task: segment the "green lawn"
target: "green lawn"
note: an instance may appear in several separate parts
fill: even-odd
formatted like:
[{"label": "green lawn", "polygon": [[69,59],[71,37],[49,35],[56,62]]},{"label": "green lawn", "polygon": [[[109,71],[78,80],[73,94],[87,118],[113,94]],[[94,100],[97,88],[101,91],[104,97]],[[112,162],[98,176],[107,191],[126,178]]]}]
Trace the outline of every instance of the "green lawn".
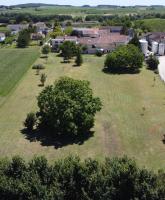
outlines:
[{"label": "green lawn", "polygon": [[32,65],[39,55],[39,49],[35,48],[31,48],[27,49],[0,49],[0,96],[4,96],[8,94],[13,87],[14,87],[31,65]]},{"label": "green lawn", "polygon": [[[50,54],[47,64],[45,60],[40,58],[35,63],[44,63],[46,67],[44,71],[47,76],[47,84],[51,84],[61,76],[67,76],[79,79],[85,79],[90,81],[95,95],[100,97],[103,103],[103,108],[101,112],[97,114],[95,126],[93,130],[95,133],[93,137],[86,141],[81,145],[76,144],[70,145],[57,149],[52,145],[42,145],[42,141],[30,141],[20,132],[23,128],[22,123],[28,112],[37,110],[37,104],[36,97],[43,88],[38,86],[40,77],[36,75],[35,70],[29,69],[19,83],[17,87],[7,99],[0,109],[0,156],[10,156],[18,154],[25,157],[27,160],[31,158],[35,155],[45,155],[51,161],[57,158],[61,158],[70,154],[79,154],[81,158],[92,157],[101,159],[105,156],[120,156],[125,154],[136,159],[139,165],[155,170],[165,166],[165,146],[162,142],[165,126],[165,86],[153,72],[143,69],[140,74],[129,74],[113,75],[102,72],[104,57],[100,58],[93,56],[84,55],[84,63],[82,67],[73,67],[72,63],[68,64],[61,63],[61,59],[54,54]],[[156,78],[156,85],[152,88],[154,75]],[[142,108],[145,107],[144,114]]]}]

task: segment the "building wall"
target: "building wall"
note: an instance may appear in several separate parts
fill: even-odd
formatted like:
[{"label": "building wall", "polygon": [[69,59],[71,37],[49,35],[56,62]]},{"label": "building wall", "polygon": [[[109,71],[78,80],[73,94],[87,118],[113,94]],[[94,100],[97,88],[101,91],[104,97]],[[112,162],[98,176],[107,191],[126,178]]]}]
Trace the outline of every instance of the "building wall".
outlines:
[{"label": "building wall", "polygon": [[4,41],[6,37],[4,36],[5,37],[0,37],[0,42],[3,42]]}]

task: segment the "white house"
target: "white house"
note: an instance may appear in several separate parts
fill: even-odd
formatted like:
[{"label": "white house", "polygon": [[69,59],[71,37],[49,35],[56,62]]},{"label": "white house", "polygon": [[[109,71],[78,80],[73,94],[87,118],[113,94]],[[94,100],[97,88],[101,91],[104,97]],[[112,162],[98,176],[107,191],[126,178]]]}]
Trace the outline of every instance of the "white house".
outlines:
[{"label": "white house", "polygon": [[61,45],[66,41],[75,42],[73,43],[78,44],[78,38],[74,36],[60,36],[56,37],[56,38],[51,40],[52,42],[52,48],[56,50],[58,49],[60,45]]},{"label": "white house", "polygon": [[0,42],[3,42],[5,39],[6,38],[4,33],[0,33]]}]

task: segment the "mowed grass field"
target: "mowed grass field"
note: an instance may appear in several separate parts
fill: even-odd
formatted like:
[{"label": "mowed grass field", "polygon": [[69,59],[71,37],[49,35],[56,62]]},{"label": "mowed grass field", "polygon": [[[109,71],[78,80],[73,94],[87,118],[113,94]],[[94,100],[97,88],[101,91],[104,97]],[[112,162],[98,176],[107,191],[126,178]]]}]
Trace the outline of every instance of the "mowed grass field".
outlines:
[{"label": "mowed grass field", "polygon": [[39,49],[35,48],[30,48],[26,49],[0,49],[0,96],[4,96],[8,94],[11,90],[17,83],[22,77],[23,75],[33,63],[37,58],[39,55]]},{"label": "mowed grass field", "polygon": [[[35,70],[29,69],[10,96],[0,108],[0,157],[5,156],[20,155],[24,157],[28,160],[35,155],[45,155],[51,162],[55,159],[64,157],[71,154],[79,155],[81,158],[92,157],[102,160],[104,156],[118,156],[127,155],[132,158],[135,158],[140,166],[144,166],[150,169],[156,170],[165,166],[165,145],[162,141],[165,128],[165,85],[160,81],[159,76],[143,68],[140,74],[105,74],[102,70],[105,57],[97,58],[99,57],[84,55],[84,64],[80,67],[73,67],[73,63],[67,64],[61,63],[62,59],[51,52],[47,64],[45,59],[39,58],[35,63],[44,63],[46,69],[42,72],[46,73],[47,77],[46,85],[51,84],[61,76],[68,76],[76,79],[89,80],[95,95],[101,98],[103,105],[101,112],[97,114],[95,125],[93,129],[95,135],[82,144],[70,144],[57,149],[50,143],[45,144],[41,141],[29,140],[21,131],[23,128],[23,122],[28,112],[37,110],[37,104],[36,97],[43,88],[38,86],[40,83],[40,76],[37,76]],[[153,81],[155,75],[156,77],[156,82],[153,88]]]}]

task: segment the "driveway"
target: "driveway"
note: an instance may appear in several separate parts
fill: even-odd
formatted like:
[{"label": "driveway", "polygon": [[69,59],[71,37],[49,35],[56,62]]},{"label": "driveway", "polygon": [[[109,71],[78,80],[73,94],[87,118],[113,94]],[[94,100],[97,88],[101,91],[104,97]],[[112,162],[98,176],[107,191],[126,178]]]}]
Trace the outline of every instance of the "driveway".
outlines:
[{"label": "driveway", "polygon": [[165,82],[165,56],[161,56],[160,58],[159,56],[159,61],[160,63],[158,67],[159,74],[162,80]]}]

